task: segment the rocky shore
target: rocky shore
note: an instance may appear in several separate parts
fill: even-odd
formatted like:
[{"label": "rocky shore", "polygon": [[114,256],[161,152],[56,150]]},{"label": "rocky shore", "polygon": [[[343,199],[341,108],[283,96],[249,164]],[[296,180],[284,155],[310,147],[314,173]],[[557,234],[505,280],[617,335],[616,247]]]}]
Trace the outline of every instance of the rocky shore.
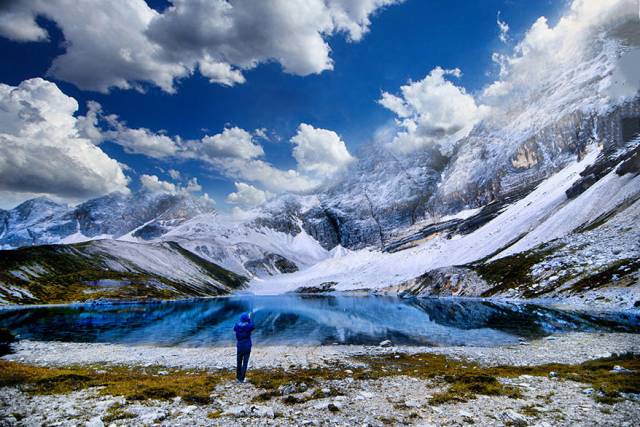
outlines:
[{"label": "rocky shore", "polygon": [[[632,353],[640,354],[640,336],[629,334],[598,334],[576,333],[554,336],[504,347],[397,347],[390,343],[374,347],[355,346],[259,347],[253,351],[247,383],[237,385],[231,372],[235,362],[234,348],[193,348],[22,341],[14,346],[15,353],[2,357],[4,374],[0,375],[0,425],[85,425],[92,426],[115,425],[371,425],[538,425],[637,425],[640,418],[640,396],[637,389],[639,360]],[[114,375],[127,376],[124,372],[133,372],[137,382],[147,384],[146,393],[154,387],[167,387],[164,394],[134,394],[113,379]],[[210,381],[204,400],[168,387],[184,383],[185,379],[193,378],[195,390],[202,386],[202,377]],[[592,362],[615,354],[628,356],[601,364]],[[74,379],[70,389],[62,389],[70,377]],[[617,383],[626,385],[615,390],[607,388]],[[61,371],[50,377],[47,373],[56,369]],[[122,390],[120,396],[111,390]]]}]

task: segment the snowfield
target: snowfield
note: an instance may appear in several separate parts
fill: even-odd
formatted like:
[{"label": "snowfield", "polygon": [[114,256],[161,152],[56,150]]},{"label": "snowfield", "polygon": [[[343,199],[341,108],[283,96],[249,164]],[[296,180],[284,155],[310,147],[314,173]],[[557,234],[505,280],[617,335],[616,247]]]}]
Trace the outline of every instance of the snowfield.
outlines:
[{"label": "snowfield", "polygon": [[[612,172],[573,200],[568,200],[565,191],[580,177],[579,173],[596,160],[599,150],[593,144],[582,161],[574,162],[540,184],[533,192],[510,206],[494,219],[472,233],[447,239],[443,236],[437,236],[417,247],[393,253],[385,253],[370,249],[340,252],[302,271],[265,278],[254,278],[249,285],[249,291],[259,294],[276,294],[292,291],[301,286],[315,286],[328,282],[336,282],[335,289],[341,291],[364,289],[375,289],[394,285],[416,277],[427,271],[440,267],[465,264],[486,257],[506,247],[497,257],[501,257],[529,249],[541,243],[567,235],[578,226],[599,216],[627,198],[640,192],[640,176],[629,174],[621,177]],[[514,245],[509,244],[523,235]]]}]

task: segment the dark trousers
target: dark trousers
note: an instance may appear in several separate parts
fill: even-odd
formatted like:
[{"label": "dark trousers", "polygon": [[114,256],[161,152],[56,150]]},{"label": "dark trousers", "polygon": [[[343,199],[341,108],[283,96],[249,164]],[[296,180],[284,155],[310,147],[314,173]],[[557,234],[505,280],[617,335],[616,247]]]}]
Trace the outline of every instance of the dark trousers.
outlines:
[{"label": "dark trousers", "polygon": [[237,365],[236,376],[238,381],[244,381],[246,372],[247,370],[250,353],[250,351],[237,351]]}]

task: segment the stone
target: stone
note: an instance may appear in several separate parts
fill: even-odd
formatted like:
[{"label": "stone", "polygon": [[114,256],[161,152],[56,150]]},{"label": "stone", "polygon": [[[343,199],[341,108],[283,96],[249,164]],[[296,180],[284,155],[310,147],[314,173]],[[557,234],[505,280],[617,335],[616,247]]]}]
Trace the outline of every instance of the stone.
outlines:
[{"label": "stone", "polygon": [[619,365],[615,365],[611,371],[609,372],[616,373],[626,373],[633,372],[633,371],[623,367]]},{"label": "stone", "polygon": [[523,427],[528,426],[528,421],[526,417],[512,410],[507,410],[499,414],[499,419],[506,424],[517,427]]},{"label": "stone", "polygon": [[286,385],[281,385],[278,389],[279,393],[284,396],[285,395],[287,395],[292,394],[297,392],[297,388],[296,388],[295,384],[284,384]]},{"label": "stone", "polygon": [[249,410],[246,406],[242,405],[237,405],[239,406],[234,406],[227,408],[223,411],[222,415],[226,415],[236,417],[244,417],[248,416],[249,412]]},{"label": "stone", "polygon": [[422,406],[422,405],[419,401],[415,400],[406,400],[404,403],[404,405],[408,408],[418,408]]},{"label": "stone", "polygon": [[273,408],[272,408],[268,406],[256,405],[252,405],[250,409],[250,414],[251,416],[268,418],[274,418],[275,414]]},{"label": "stone", "polygon": [[475,424],[475,418],[473,414],[469,412],[464,410],[460,410],[459,413],[459,414],[464,422],[468,424]]},{"label": "stone", "polygon": [[340,405],[336,403],[330,403],[327,405],[327,409],[332,412],[336,412],[340,411]]}]

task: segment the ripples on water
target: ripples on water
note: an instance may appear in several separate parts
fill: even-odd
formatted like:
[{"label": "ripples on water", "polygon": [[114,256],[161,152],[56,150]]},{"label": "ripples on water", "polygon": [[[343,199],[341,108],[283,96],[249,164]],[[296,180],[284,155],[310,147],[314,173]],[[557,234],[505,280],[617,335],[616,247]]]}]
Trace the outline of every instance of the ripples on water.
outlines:
[{"label": "ripples on water", "polygon": [[229,345],[233,343],[232,327],[242,312],[251,311],[257,328],[254,334],[254,345],[360,344],[377,344],[388,338],[395,344],[439,346],[444,345],[476,345],[491,346],[516,342],[520,337],[533,338],[566,331],[610,331],[639,332],[640,316],[622,313],[599,315],[562,311],[538,305],[452,299],[400,299],[383,297],[323,296],[301,296],[297,295],[265,296],[238,295],[233,297],[190,301],[130,304],[90,305],[24,309],[0,312],[0,327],[8,327],[22,339],[85,342],[102,342],[175,346]]}]

